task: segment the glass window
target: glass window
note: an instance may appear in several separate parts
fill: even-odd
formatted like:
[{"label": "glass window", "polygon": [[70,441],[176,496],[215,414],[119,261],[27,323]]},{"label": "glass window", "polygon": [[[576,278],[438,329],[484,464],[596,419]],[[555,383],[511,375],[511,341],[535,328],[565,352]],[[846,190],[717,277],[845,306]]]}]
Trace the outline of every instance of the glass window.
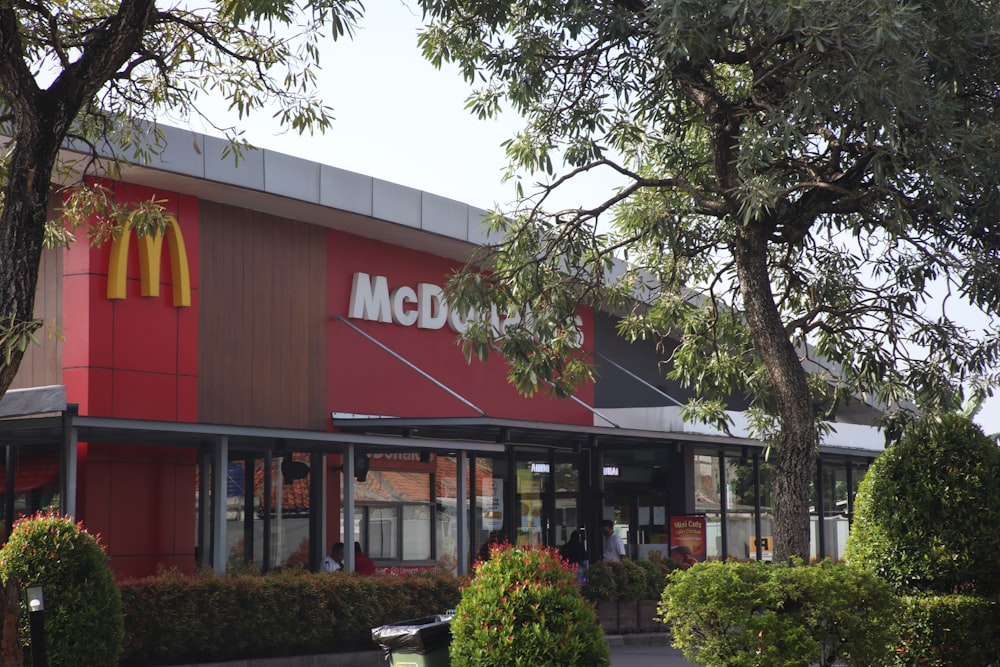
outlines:
[{"label": "glass window", "polygon": [[823,556],[835,560],[839,560],[843,554],[846,546],[849,525],[848,516],[848,499],[849,491],[847,477],[847,464],[843,462],[831,461],[824,461],[822,468],[824,551]]},{"label": "glass window", "polygon": [[[363,545],[371,559],[378,561],[425,561],[434,558],[435,514],[431,500],[433,475],[423,470],[370,470],[365,482],[356,484],[357,532],[367,543]],[[441,489],[454,505],[454,479]]]},{"label": "glass window", "polygon": [[756,490],[753,459],[727,456],[725,460],[725,470],[727,494],[726,499],[726,529],[727,557],[741,559],[756,558],[756,531],[754,517]]},{"label": "glass window", "polygon": [[760,527],[761,555],[763,560],[770,560],[773,552],[774,544],[774,508],[772,474],[772,465],[761,460],[760,465]]},{"label": "glass window", "polygon": [[694,455],[694,470],[695,512],[706,516],[706,558],[722,558],[721,489],[719,462],[718,456],[712,455]]},{"label": "glass window", "polygon": [[402,507],[403,524],[402,549],[402,557],[404,561],[417,560],[429,560],[432,556],[431,534],[432,536],[431,511],[429,505],[415,505],[409,504]]},{"label": "glass window", "polygon": [[399,508],[395,506],[387,507],[369,507],[365,508],[367,515],[367,555],[371,558],[377,560],[394,560],[398,559]]}]

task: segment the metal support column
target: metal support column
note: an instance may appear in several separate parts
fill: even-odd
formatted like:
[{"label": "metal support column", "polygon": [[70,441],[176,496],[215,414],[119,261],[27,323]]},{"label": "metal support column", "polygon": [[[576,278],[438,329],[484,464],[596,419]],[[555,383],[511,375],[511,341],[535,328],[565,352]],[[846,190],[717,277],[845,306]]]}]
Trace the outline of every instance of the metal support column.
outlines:
[{"label": "metal support column", "polygon": [[324,462],[325,458],[321,452],[310,452],[310,478],[309,488],[310,500],[309,523],[309,570],[315,572],[319,571],[324,557],[325,533],[325,488],[326,474]]},{"label": "metal support column", "polygon": [[467,495],[466,491],[468,478],[467,461],[467,454],[464,449],[458,452],[457,459],[456,504],[456,514],[457,522],[456,529],[458,574],[463,575],[467,573],[468,567],[468,542],[467,538],[468,532],[469,514],[466,499]]},{"label": "metal support column", "polygon": [[227,498],[228,448],[228,436],[220,436],[214,442],[212,448],[212,510],[213,518],[212,563],[214,571],[220,576],[225,576],[227,563]]},{"label": "metal support column", "polygon": [[822,459],[817,456],[815,472],[816,476],[815,486],[817,521],[817,554],[820,559],[826,558],[826,551],[825,527],[826,521],[825,516],[826,512],[824,502],[824,473]]},{"label": "metal support column", "polygon": [[210,484],[212,463],[211,452],[204,446],[199,449],[198,456],[199,481],[198,488],[198,553],[197,562],[198,566],[204,568],[209,565],[212,546],[212,521]]},{"label": "metal support column", "polygon": [[5,479],[4,502],[4,517],[5,519],[4,542],[9,541],[13,526],[15,513],[17,452],[17,446],[13,444],[7,444],[5,448]]},{"label": "metal support column", "polygon": [[263,493],[263,509],[262,544],[262,571],[269,572],[273,566],[273,560],[271,556],[273,545],[272,515],[273,509],[273,453],[269,451],[264,454]]},{"label": "metal support column", "polygon": [[343,476],[343,491],[344,495],[342,529],[344,540],[344,569],[350,572],[355,572],[355,560],[354,543],[356,539],[354,528],[355,500],[354,484],[355,480],[354,474],[356,457],[355,444],[348,444],[344,455]]},{"label": "metal support column", "polygon": [[721,549],[721,557],[724,561],[729,559],[728,538],[728,531],[727,511],[728,501],[727,487],[728,481],[726,477],[726,458],[725,453],[720,453],[718,457],[720,488],[719,487],[720,499]]},{"label": "metal support column", "polygon": [[60,459],[60,511],[63,516],[76,517],[77,510],[78,468],[78,431],[72,420],[78,410],[75,405],[69,407],[67,411],[63,413],[63,436],[62,451]]},{"label": "metal support column", "polygon": [[763,560],[762,532],[762,511],[761,500],[762,490],[761,486],[760,453],[755,451],[752,459],[753,469],[754,507],[754,521],[756,540],[755,558],[758,560]]}]

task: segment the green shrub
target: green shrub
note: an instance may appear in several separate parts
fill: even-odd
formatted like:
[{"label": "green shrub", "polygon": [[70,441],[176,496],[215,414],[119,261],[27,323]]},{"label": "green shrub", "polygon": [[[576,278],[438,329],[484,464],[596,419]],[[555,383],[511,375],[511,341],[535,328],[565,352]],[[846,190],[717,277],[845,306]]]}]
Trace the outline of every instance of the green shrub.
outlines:
[{"label": "green shrub", "polygon": [[1000,450],[972,421],[959,415],[929,416],[909,425],[898,443],[891,446],[873,463],[858,490],[853,523],[844,558],[851,564],[869,570],[891,583],[900,594],[927,591],[944,593],[975,592],[988,595],[1000,590],[1000,530],[995,529],[1000,510]]},{"label": "green shrub", "polygon": [[[9,540],[0,551],[0,576],[5,582],[12,578],[24,586],[39,584],[44,587],[44,626],[48,664],[53,667],[86,665],[95,667],[117,665],[123,640],[123,622],[121,600],[105,551],[97,539],[85,531],[82,525],[53,513],[41,513],[15,523]],[[21,633],[23,643],[29,643],[27,605],[22,602]]]},{"label": "green shrub", "polygon": [[490,560],[477,565],[475,576],[464,588],[451,625],[450,659],[452,667],[500,667],[520,665],[575,666],[601,667],[611,665],[608,648],[592,605],[583,598],[576,583],[575,569],[564,562],[554,550],[540,547],[507,547],[493,550]]},{"label": "green shrub", "polygon": [[293,570],[275,574],[233,575],[221,579],[209,570],[189,577],[170,571],[146,578],[121,582],[126,634],[121,660],[123,666],[173,665],[257,658],[318,654],[375,649],[371,636],[372,627],[444,612],[458,604],[460,580],[448,574],[431,573],[400,576],[381,575],[366,577],[348,574],[319,574]]},{"label": "green shrub", "polygon": [[899,667],[926,667],[979,666],[1000,663],[1000,607],[995,599],[988,599],[981,596],[921,594],[903,597],[904,612],[902,616],[900,639],[894,652],[892,665]]},{"label": "green shrub", "polygon": [[755,562],[706,562],[685,570],[674,571],[659,606],[659,619],[670,627],[675,645],[690,661],[710,667],[804,667],[810,664],[828,666],[839,660],[843,664],[870,667],[885,659],[894,635],[890,621],[894,618],[896,601],[887,584],[871,574],[827,562],[814,565],[783,565]]},{"label": "green shrub", "polygon": [[597,561],[589,566],[584,572],[581,587],[581,593],[589,600],[616,600],[623,599],[623,591],[619,583],[618,568],[619,563],[608,561]]},{"label": "green shrub", "polygon": [[599,561],[593,564],[584,571],[581,593],[589,600],[658,600],[668,580],[670,573],[679,568],[679,564],[671,559],[644,559],[637,561]]}]

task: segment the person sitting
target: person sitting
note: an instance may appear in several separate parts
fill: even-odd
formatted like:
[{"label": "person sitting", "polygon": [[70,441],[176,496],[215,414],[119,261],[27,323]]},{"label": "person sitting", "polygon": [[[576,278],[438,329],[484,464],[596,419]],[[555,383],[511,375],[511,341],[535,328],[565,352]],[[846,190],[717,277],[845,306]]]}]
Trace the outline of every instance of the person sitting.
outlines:
[{"label": "person sitting", "polygon": [[330,555],[324,558],[322,564],[322,572],[335,572],[343,570],[344,566],[344,542],[337,542],[332,547]]},{"label": "person sitting", "polygon": [[355,549],[354,562],[355,570],[358,574],[368,576],[373,575],[377,572],[374,563],[363,551],[359,542],[354,542]]},{"label": "person sitting", "polygon": [[581,530],[574,530],[565,544],[559,550],[560,556],[570,564],[579,565],[588,558],[585,550]]},{"label": "person sitting", "polygon": [[503,539],[503,535],[501,531],[495,530],[490,532],[487,541],[481,545],[477,553],[477,561],[484,562],[489,560],[491,550],[494,546],[502,543]]}]

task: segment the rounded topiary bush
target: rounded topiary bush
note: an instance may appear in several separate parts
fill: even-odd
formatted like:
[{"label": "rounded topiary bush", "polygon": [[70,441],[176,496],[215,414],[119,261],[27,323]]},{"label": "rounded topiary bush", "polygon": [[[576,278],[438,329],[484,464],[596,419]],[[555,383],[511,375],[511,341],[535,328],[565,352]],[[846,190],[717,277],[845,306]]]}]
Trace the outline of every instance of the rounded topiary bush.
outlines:
[{"label": "rounded topiary bush", "polygon": [[464,588],[451,625],[450,664],[454,667],[499,667],[519,665],[544,665],[554,667],[583,665],[598,667],[610,665],[608,647],[592,605],[582,597],[576,582],[575,568],[561,559],[556,551],[547,548],[502,546],[492,549],[490,560],[478,564],[474,576]]},{"label": "rounded topiary bush", "polygon": [[[71,519],[52,513],[40,514],[15,522],[9,541],[0,550],[0,575],[5,583],[13,577],[23,587],[41,584],[44,588],[44,625],[48,663],[52,667],[88,665],[94,667],[118,665],[123,637],[123,619],[120,594],[109,566],[107,555],[98,540]],[[23,644],[29,645],[27,606],[22,602],[21,636]]]},{"label": "rounded topiary bush", "polygon": [[855,504],[855,516],[845,554],[848,563],[873,572],[890,583],[899,593],[923,592],[992,594],[1000,589],[1000,532],[996,528],[1000,513],[1000,450],[970,419],[956,415],[934,415],[913,422],[904,430],[903,437],[874,461],[860,486]]}]

